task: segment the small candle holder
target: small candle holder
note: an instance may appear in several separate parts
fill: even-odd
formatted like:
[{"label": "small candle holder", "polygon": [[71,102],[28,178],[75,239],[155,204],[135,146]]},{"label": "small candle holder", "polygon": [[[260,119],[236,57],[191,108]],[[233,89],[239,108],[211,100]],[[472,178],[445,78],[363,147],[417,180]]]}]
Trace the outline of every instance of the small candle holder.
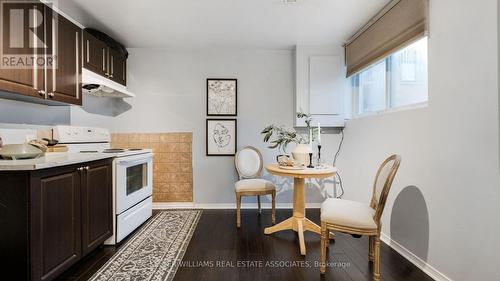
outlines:
[{"label": "small candle holder", "polygon": [[313,153],[311,153],[313,152],[309,153],[310,162],[309,166],[306,167],[308,168],[314,168],[314,167],[312,163],[312,159]]},{"label": "small candle holder", "polygon": [[318,152],[317,165],[321,167],[322,166],[321,157],[321,149],[322,147],[319,143],[318,146]]}]

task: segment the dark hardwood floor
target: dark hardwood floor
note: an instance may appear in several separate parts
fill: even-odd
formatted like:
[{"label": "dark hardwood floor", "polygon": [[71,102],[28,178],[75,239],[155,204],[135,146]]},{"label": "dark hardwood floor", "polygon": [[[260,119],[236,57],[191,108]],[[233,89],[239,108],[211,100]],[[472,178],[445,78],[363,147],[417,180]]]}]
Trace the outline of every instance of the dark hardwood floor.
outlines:
[{"label": "dark hardwood floor", "polygon": [[[293,280],[372,280],[372,268],[368,260],[368,238],[357,238],[338,233],[335,242],[331,242],[328,255],[329,266],[324,277],[320,275],[318,265],[320,240],[318,235],[310,233],[305,234],[307,253],[306,257],[300,256],[297,235],[289,230],[271,235],[263,235],[263,229],[271,224],[270,210],[264,210],[260,216],[256,210],[242,210],[242,224],[240,230],[235,229],[235,210],[204,210],[174,280],[178,281],[189,280]],[[382,280],[393,281],[421,281],[433,280],[388,246],[382,243],[381,259]],[[107,246],[98,248],[87,257],[67,271],[59,280],[86,280],[94,273],[119,249],[120,245],[116,247]],[[306,216],[319,224],[319,209],[309,209]],[[292,215],[291,210],[277,210],[277,223]]]}]

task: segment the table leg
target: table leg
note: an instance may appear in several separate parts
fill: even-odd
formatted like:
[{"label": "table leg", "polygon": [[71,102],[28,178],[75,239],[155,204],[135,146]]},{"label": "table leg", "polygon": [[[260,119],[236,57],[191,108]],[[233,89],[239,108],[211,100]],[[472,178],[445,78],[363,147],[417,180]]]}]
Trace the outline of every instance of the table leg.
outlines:
[{"label": "table leg", "polygon": [[293,230],[293,225],[294,219],[292,216],[284,221],[277,224],[273,226],[265,228],[264,231],[265,234],[271,234],[279,231],[286,230]]},{"label": "table leg", "polygon": [[319,234],[321,234],[321,230],[320,226],[319,226],[313,222],[306,218],[305,219],[305,230],[308,231],[313,232]]},{"label": "table leg", "polygon": [[305,215],[305,179],[301,178],[294,178],[293,213],[293,217],[295,221],[294,226],[294,230],[298,233],[299,243],[301,255],[306,255],[306,250],[304,238],[304,226],[307,230],[307,225]]},{"label": "table leg", "polygon": [[[270,227],[265,228],[264,233],[269,234],[284,230],[292,230],[297,232],[298,236],[301,255],[306,255],[306,250],[304,236],[304,232],[307,231],[313,232],[321,235],[321,228],[316,224],[305,217],[305,180],[302,178],[294,178],[293,211],[293,216],[289,218],[282,222]],[[333,234],[330,234],[330,239],[334,239]]]},{"label": "table leg", "polygon": [[[308,231],[316,233],[321,235],[321,227],[317,225],[317,224],[306,218],[304,219],[305,223],[305,231]],[[329,237],[329,239],[335,239],[335,234],[332,232],[330,232]]]},{"label": "table leg", "polygon": [[305,179],[301,178],[294,178],[294,184],[293,205],[293,217],[298,218],[304,218],[305,216]]},{"label": "table leg", "polygon": [[306,254],[305,242],[304,237],[304,231],[312,231],[316,233],[320,233],[320,230],[316,230],[317,225],[305,218],[305,180],[302,178],[294,178],[294,192],[293,199],[294,197],[293,208],[293,216],[286,220],[276,225],[271,227],[265,228],[264,233],[267,234],[271,234],[278,231],[287,230],[292,230],[298,233],[300,249],[301,254],[304,255]]},{"label": "table leg", "polygon": [[299,239],[299,243],[300,251],[301,255],[306,255],[306,251],[304,235],[304,231],[303,224],[304,220],[299,220],[301,219],[297,220],[297,230]]}]

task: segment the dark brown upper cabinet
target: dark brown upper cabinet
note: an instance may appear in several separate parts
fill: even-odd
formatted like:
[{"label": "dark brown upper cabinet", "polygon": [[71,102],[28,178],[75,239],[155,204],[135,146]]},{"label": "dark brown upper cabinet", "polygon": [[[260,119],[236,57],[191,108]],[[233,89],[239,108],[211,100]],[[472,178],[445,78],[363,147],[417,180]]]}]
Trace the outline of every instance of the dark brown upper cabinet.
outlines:
[{"label": "dark brown upper cabinet", "polygon": [[84,56],[83,67],[122,85],[126,85],[126,58],[118,52],[106,45],[106,43],[95,37],[87,31],[83,31],[83,40],[84,44],[83,55]]},{"label": "dark brown upper cabinet", "polygon": [[[3,4],[2,25],[17,23],[20,26],[5,28],[2,40],[3,53],[2,62],[9,61],[9,65],[3,65],[0,69],[0,91],[8,93],[1,93],[0,97],[53,105],[75,104],[81,106],[81,29],[42,3],[10,3],[0,0]],[[41,23],[35,28],[29,26],[30,17]],[[18,15],[11,10],[16,10],[24,15]],[[22,29],[22,32],[9,32],[17,29]]]},{"label": "dark brown upper cabinet", "polygon": [[108,47],[109,57],[109,78],[114,81],[123,85],[126,85],[126,58],[118,52],[113,49],[109,48]]},{"label": "dark brown upper cabinet", "polygon": [[[46,40],[45,28],[40,27],[32,29],[30,34],[29,20],[23,20],[21,26],[12,26],[12,28],[4,28],[4,30],[1,44],[3,49],[2,56],[2,67],[0,67],[0,91],[15,93],[28,97],[40,98],[40,96],[44,97],[44,68],[35,67],[33,63],[31,65],[24,65],[19,63],[19,59],[32,57],[35,61],[38,57],[44,57],[43,53],[29,45],[30,39]],[[15,20],[21,17],[24,19],[35,18],[35,15],[43,17],[43,22],[45,22],[45,5],[32,3],[31,9],[26,9],[26,4],[20,3],[9,3],[8,1],[0,0],[0,2],[3,6],[1,18],[3,27],[8,26],[13,22],[20,24],[20,22]],[[22,11],[22,15],[10,12],[16,9]],[[24,32],[10,32],[16,29],[20,29]],[[51,25],[51,20],[46,22]],[[11,46],[11,42],[16,42],[12,45]]]},{"label": "dark brown upper cabinet", "polygon": [[58,22],[57,27],[53,29],[52,33],[54,38],[53,43],[55,47],[53,51],[55,59],[56,67],[52,69],[48,69],[47,77],[48,99],[71,104],[81,105],[82,101],[81,94],[82,90],[81,77],[81,42],[82,30],[72,22],[60,15],[55,15],[54,18]]},{"label": "dark brown upper cabinet", "polygon": [[107,76],[107,45],[102,41],[96,38],[92,35],[86,31],[83,31],[83,50],[84,56],[83,67],[103,76]]}]

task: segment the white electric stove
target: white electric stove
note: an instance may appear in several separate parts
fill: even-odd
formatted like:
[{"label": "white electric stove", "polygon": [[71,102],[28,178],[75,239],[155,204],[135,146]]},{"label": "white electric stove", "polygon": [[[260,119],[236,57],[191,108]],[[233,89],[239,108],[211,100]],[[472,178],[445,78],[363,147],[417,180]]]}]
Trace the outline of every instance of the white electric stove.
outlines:
[{"label": "white electric stove", "polygon": [[54,139],[58,140],[60,144],[65,144],[68,148],[68,153],[109,153],[114,156],[113,165],[113,213],[114,235],[104,243],[106,244],[115,244],[119,242],[143,223],[152,216],[153,162],[153,154],[151,149],[129,149],[115,148],[111,149],[111,135],[109,130],[100,128],[65,126],[54,126],[53,131]]}]

